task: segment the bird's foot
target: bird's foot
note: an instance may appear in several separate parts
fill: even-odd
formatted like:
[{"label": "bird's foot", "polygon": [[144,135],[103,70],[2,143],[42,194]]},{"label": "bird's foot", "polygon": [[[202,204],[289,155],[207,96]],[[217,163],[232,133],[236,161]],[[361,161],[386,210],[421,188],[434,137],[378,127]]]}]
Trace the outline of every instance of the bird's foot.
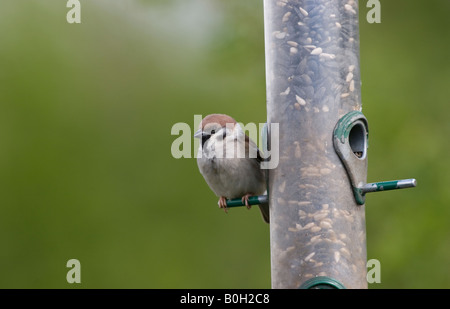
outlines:
[{"label": "bird's foot", "polygon": [[227,199],[225,197],[221,196],[218,202],[219,208],[223,208],[226,214],[228,212],[227,203]]},{"label": "bird's foot", "polygon": [[248,200],[250,196],[253,196],[253,193],[248,193],[242,197],[242,203],[246,205],[247,209],[251,209],[251,205],[249,205]]}]

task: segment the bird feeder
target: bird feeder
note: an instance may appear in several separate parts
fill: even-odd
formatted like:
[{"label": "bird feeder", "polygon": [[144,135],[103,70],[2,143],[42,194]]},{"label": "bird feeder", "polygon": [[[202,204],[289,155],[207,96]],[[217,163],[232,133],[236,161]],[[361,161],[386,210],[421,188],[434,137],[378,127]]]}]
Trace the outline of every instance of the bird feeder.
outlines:
[{"label": "bird feeder", "polygon": [[267,101],[267,123],[269,127],[276,122],[279,126],[279,150],[279,159],[279,165],[268,172],[268,199],[270,206],[270,227],[272,288],[366,288],[366,259],[365,194],[369,192],[415,186],[415,180],[408,180],[367,184],[368,121],[361,112],[361,83],[359,61],[359,41],[358,2],[353,0],[264,0]]}]

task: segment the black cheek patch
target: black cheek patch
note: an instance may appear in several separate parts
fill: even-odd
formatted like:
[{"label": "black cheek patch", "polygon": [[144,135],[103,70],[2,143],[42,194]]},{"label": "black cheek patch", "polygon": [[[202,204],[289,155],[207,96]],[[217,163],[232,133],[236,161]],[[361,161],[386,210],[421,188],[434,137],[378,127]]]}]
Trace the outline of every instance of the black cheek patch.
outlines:
[{"label": "black cheek patch", "polygon": [[211,136],[212,135],[207,134],[203,134],[202,137],[202,147],[203,149],[204,145],[206,142]]}]

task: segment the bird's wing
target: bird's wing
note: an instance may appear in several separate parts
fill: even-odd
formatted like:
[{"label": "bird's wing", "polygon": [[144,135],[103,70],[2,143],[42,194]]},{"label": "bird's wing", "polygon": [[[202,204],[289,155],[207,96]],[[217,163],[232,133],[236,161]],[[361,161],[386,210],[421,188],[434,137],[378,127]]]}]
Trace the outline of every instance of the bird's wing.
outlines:
[{"label": "bird's wing", "polygon": [[254,149],[256,149],[256,158],[255,158],[258,163],[262,162],[264,160],[261,155],[261,151],[260,151],[255,143],[250,139],[248,135],[245,134],[245,141],[248,142],[248,149],[246,149],[246,156],[251,157],[249,156],[253,153],[249,150]]}]

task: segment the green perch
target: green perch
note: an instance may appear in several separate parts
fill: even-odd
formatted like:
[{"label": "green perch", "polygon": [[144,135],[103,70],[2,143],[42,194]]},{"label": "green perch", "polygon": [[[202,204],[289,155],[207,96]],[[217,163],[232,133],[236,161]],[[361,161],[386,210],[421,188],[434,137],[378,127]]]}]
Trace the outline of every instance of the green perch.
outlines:
[{"label": "green perch", "polygon": [[406,180],[388,181],[372,183],[368,183],[360,188],[359,189],[363,195],[364,194],[371,192],[385,191],[390,190],[408,188],[412,187],[416,187],[417,183],[418,182],[414,179],[404,179]]},{"label": "green perch", "polygon": [[[267,195],[261,195],[259,196],[250,196],[248,200],[249,205],[257,205],[265,203],[269,202],[268,201]],[[246,205],[242,203],[242,199],[241,198],[237,198],[235,199],[227,200],[227,206],[228,208],[233,207],[237,207],[244,206]]]},{"label": "green perch", "polygon": [[398,189],[408,188],[417,186],[417,182],[416,179],[403,179],[405,180],[385,181],[381,182],[369,183],[357,188],[353,187],[354,195],[356,200],[359,205],[363,205],[365,202],[365,193],[384,191]]}]

